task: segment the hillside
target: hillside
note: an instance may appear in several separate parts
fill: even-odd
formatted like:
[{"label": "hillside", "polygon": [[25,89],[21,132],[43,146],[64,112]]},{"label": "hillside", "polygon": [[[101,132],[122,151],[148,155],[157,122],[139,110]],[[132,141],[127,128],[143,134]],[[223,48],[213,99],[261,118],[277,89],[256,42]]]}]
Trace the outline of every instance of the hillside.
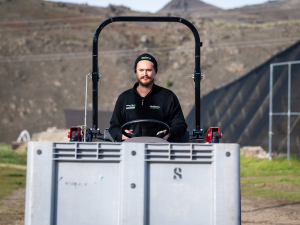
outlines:
[{"label": "hillside", "polygon": [[[107,18],[119,15],[154,15],[145,13],[135,12],[125,7],[110,6],[106,8],[35,0],[1,0],[0,13],[0,123],[2,128],[0,132],[0,142],[9,142],[16,139],[23,129],[27,129],[30,133],[43,131],[52,126],[64,128],[65,123],[63,109],[82,109],[84,105],[85,75],[90,73],[92,64],[92,40],[94,31],[99,24]],[[102,75],[101,83],[99,87],[99,110],[113,110],[116,99],[121,92],[132,87],[136,80],[133,68],[133,64],[137,56],[144,52],[148,52],[156,57],[159,63],[159,72],[156,78],[156,83],[164,87],[168,86],[179,97],[185,116],[189,113],[194,101],[193,84],[189,74],[193,74],[194,62],[194,42],[191,32],[181,24],[153,23],[115,23],[106,27],[100,35],[99,40],[99,70]],[[235,11],[229,19],[215,18],[201,14],[190,15],[186,17],[196,25],[204,45],[201,49],[201,64],[205,80],[201,83],[204,94],[236,79],[263,62],[275,53],[287,47],[299,39],[300,21],[294,20],[276,21],[262,24],[242,23],[235,19]],[[88,103],[92,102],[90,81]]]},{"label": "hillside", "polygon": [[203,2],[199,0],[172,0],[160,10],[159,9],[158,13],[192,13],[205,12],[219,11],[223,10],[219,8]]},{"label": "hillside", "polygon": [[164,15],[180,16],[187,17],[191,16],[199,18],[204,18],[215,21],[226,21],[231,23],[235,23],[260,24],[270,22],[275,22],[281,20],[296,20],[300,19],[300,15],[299,11],[300,7],[300,0],[283,0],[269,1],[262,4],[252,5],[242,7],[228,10],[224,10],[220,8],[210,5],[198,0],[172,0],[165,6],[157,12],[157,14]]},{"label": "hillside", "polygon": [[261,23],[282,20],[293,20],[300,19],[300,12],[299,14],[300,6],[300,1],[298,0],[277,0],[273,1],[269,1],[265,3],[238,8],[231,10],[229,10],[230,13],[234,13],[252,16],[254,21],[257,23]]}]

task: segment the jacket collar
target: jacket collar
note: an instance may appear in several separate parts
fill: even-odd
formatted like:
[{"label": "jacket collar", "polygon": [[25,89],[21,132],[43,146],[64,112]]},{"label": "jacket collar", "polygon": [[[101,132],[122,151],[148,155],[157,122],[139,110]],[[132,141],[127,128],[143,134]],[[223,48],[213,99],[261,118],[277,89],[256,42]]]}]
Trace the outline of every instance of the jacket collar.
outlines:
[{"label": "jacket collar", "polygon": [[[146,96],[150,96],[148,95],[153,94],[154,90],[155,91],[157,87],[157,84],[156,86],[154,82],[151,90]],[[137,88],[139,85],[139,83],[137,82],[134,84],[133,91],[140,96],[138,92],[137,93]]]}]

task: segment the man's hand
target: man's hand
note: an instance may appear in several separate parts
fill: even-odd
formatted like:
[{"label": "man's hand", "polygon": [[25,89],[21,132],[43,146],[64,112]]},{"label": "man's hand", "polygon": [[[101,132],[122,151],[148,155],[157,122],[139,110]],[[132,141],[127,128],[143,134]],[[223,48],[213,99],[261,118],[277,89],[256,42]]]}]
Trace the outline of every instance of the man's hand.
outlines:
[{"label": "man's hand", "polygon": [[[165,140],[166,140],[170,137],[170,133],[162,138],[164,139]],[[157,135],[161,133],[168,131],[166,130],[162,130],[164,131],[159,131],[157,134]]]},{"label": "man's hand", "polygon": [[[128,133],[133,134],[134,136],[132,128],[131,130],[126,130],[125,128],[125,132]],[[129,138],[122,134],[122,140],[124,140],[129,139]]]}]

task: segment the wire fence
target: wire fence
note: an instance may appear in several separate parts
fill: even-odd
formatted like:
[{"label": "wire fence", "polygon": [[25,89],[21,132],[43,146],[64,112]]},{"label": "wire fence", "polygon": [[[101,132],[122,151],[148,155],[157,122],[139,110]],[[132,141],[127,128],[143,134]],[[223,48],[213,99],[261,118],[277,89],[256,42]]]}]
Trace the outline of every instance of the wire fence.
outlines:
[{"label": "wire fence", "polygon": [[[274,63],[300,60],[300,40],[298,42],[274,56],[242,77],[218,89],[217,89],[202,97],[201,102],[201,113],[202,129],[206,132],[207,128],[213,126],[219,126],[223,135],[222,142],[233,143],[238,143],[243,146],[261,146],[265,149],[268,149],[269,137],[268,138],[269,118],[269,102],[270,72],[270,64]],[[273,82],[274,86],[273,91],[273,112],[287,112],[288,87],[287,74],[287,66],[280,66],[274,71]],[[287,140],[287,125],[288,123],[287,116],[277,116],[273,121],[273,127],[272,152],[276,154],[287,152],[286,142]],[[300,68],[300,65],[293,65],[291,72],[291,91],[292,89],[291,108],[292,112],[300,112],[300,90],[298,87],[300,82],[300,78],[297,74]],[[300,124],[296,114],[291,119],[290,123],[293,128],[293,132],[291,132],[291,153],[300,153]],[[194,129],[194,109],[192,109],[186,120],[188,125],[189,130]]]},{"label": "wire fence", "polygon": [[[30,62],[35,61],[44,61],[67,60],[92,58],[92,52],[75,52],[73,53],[64,53],[48,54],[30,55],[8,56],[0,56],[0,63]],[[233,42],[222,42],[214,44],[209,44],[203,47],[217,49],[230,47],[247,48],[252,48],[264,46],[272,46],[275,44],[290,44],[300,39],[300,37],[290,37],[286,38],[270,39],[247,41]],[[99,55],[102,57],[129,57],[136,54],[140,52],[146,51],[135,48],[134,49],[116,50],[100,51]],[[173,54],[180,52],[194,52],[194,46],[190,45],[186,45],[184,49],[178,49],[175,47],[163,47],[147,48],[147,51],[151,53],[156,52],[167,52]]]}]

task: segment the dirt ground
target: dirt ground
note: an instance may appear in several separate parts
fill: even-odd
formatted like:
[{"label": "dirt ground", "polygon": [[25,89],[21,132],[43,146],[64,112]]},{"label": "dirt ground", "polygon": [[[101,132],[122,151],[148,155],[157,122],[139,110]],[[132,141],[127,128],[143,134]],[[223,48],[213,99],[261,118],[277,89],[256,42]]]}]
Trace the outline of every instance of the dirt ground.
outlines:
[{"label": "dirt ground", "polygon": [[6,197],[3,198],[0,202],[0,225],[24,225],[24,221],[25,203],[25,195],[26,191],[25,188],[21,188],[23,189],[16,190]]},{"label": "dirt ground", "polygon": [[300,224],[300,202],[290,202],[285,200],[269,198],[247,197],[242,197],[242,224],[249,225],[255,225],[259,224],[266,225],[281,225]]},{"label": "dirt ground", "polygon": [[[246,197],[242,197],[242,225],[255,225],[259,224],[266,225],[281,225],[300,224],[300,202],[291,202],[283,200],[270,198]],[[23,189],[15,190],[8,196],[4,198],[0,201],[0,225],[19,225],[24,224],[24,217],[25,195],[25,188]]]}]

